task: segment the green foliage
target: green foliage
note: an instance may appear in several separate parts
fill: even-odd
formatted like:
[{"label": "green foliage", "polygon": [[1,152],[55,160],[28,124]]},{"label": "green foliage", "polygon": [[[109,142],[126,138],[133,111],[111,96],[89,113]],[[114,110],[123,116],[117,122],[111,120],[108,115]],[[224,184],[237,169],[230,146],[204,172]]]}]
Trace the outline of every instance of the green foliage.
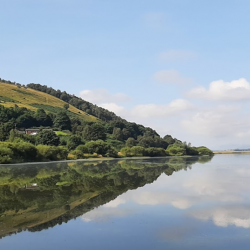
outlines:
[{"label": "green foliage", "polygon": [[126,147],[132,147],[137,145],[137,142],[134,138],[130,137],[126,140]]},{"label": "green foliage", "polygon": [[73,150],[74,149],[81,144],[83,144],[82,139],[81,141],[81,137],[74,135],[72,136],[70,136],[68,142],[67,141],[67,146],[69,150]]},{"label": "green foliage", "polygon": [[69,104],[67,103],[65,104],[64,105],[64,109],[68,110],[69,108]]},{"label": "green foliage", "polygon": [[36,114],[35,112],[35,117],[37,121],[37,125],[39,126],[43,126],[47,127],[48,126],[52,126],[53,122],[50,116],[49,117],[43,109],[37,109]]},{"label": "green foliage", "polygon": [[58,128],[62,130],[71,130],[71,122],[69,116],[65,113],[67,112],[58,112],[56,116],[54,122],[54,127]]},{"label": "green foliage", "polygon": [[28,161],[32,161],[36,160],[37,156],[37,150],[35,146],[33,144],[25,142],[13,143],[2,142],[1,144],[0,142],[0,153],[1,163],[20,162]]},{"label": "green foliage", "polygon": [[14,129],[13,128],[10,132],[9,140],[10,142],[14,142],[14,140],[18,137],[19,137],[18,131]]},{"label": "green foliage", "polygon": [[37,146],[38,154],[38,158],[42,160],[49,160],[54,161],[59,160],[63,160],[67,159],[68,151],[65,147],[57,146],[59,147],[54,146],[40,145]]},{"label": "green foliage", "polygon": [[188,146],[187,145],[186,150],[187,155],[199,155],[199,152],[197,148],[195,147]]},{"label": "green foliage", "polygon": [[0,143],[0,164],[3,164],[10,163],[12,159],[13,155],[13,151],[9,148],[5,147],[2,143],[2,146]]},{"label": "green foliage", "polygon": [[26,113],[20,116],[16,119],[16,126],[19,128],[29,128],[35,126],[36,126],[36,121],[34,117],[29,113]]},{"label": "green foliage", "polygon": [[87,153],[89,153],[88,148],[84,145],[80,145],[75,149],[81,152],[82,154]]},{"label": "green foliage", "polygon": [[14,143],[10,145],[10,147],[14,153],[14,155],[16,159],[20,159],[22,161],[32,161],[36,160],[37,156],[37,151],[36,147],[32,144],[27,142],[21,142],[17,143]]},{"label": "green foliage", "polygon": [[107,139],[106,142],[113,147],[118,150],[120,150],[123,146],[124,148],[124,142],[117,140]]},{"label": "green foliage", "polygon": [[86,149],[87,147],[88,153],[92,154],[94,153],[99,154],[104,156],[113,157],[117,157],[117,152],[112,146],[105,142],[101,140],[96,140],[98,141],[90,141],[85,144]]},{"label": "green foliage", "polygon": [[146,148],[145,151],[145,155],[148,156],[152,157],[161,156],[166,156],[166,153],[164,149],[163,148],[159,148],[149,147],[151,148]]},{"label": "green foliage", "polygon": [[59,138],[54,131],[50,130],[42,130],[42,131],[38,133],[37,138],[37,144],[40,144],[54,146],[58,146],[59,144],[60,139]]},{"label": "green foliage", "polygon": [[130,157],[135,157],[148,156],[152,157],[161,156],[166,156],[166,153],[164,149],[160,148],[150,147],[151,148],[146,148],[139,146],[135,146],[131,147],[125,147],[121,149],[121,153],[123,156]]},{"label": "green foliage", "polygon": [[212,151],[206,147],[204,146],[200,146],[202,147],[197,147],[197,149],[199,153],[199,155],[204,155],[213,156],[214,155]]},{"label": "green foliage", "polygon": [[174,144],[175,143],[175,139],[173,139],[171,135],[167,135],[162,138],[165,140],[170,146],[170,144]]},{"label": "green foliage", "polygon": [[167,155],[174,156],[179,156],[186,155],[186,150],[184,146],[177,143],[169,145],[166,151]]},{"label": "green foliage", "polygon": [[129,147],[125,147],[123,148],[122,148],[120,152],[121,152],[122,155],[128,157],[132,157],[133,155],[131,151],[131,148]]},{"label": "green foliage", "polygon": [[131,154],[134,156],[144,156],[146,151],[145,148],[144,148],[140,146],[134,146],[129,150],[131,150]]},{"label": "green foliage", "polygon": [[106,138],[105,127],[100,123],[94,123],[94,124],[90,126],[90,125],[85,126],[83,133],[83,138],[87,141],[89,141],[94,140],[92,141],[99,140],[105,140]]}]

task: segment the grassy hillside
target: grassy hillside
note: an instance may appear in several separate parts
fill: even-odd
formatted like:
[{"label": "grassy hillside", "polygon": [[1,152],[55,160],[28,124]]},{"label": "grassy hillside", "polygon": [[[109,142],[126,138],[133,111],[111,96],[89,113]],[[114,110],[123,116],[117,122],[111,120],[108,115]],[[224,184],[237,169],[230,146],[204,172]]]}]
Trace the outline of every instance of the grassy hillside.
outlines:
[{"label": "grassy hillside", "polygon": [[[42,92],[28,88],[15,86],[17,85],[8,84],[0,82],[0,104],[6,107],[14,107],[16,104],[20,107],[26,107],[26,108],[34,111],[40,108],[44,109],[46,112],[57,113],[61,110],[65,110],[63,105],[67,104],[63,100]],[[69,104],[68,110],[71,114],[86,121],[95,121],[99,120],[96,117],[92,116],[81,110],[80,110],[73,106]]]}]

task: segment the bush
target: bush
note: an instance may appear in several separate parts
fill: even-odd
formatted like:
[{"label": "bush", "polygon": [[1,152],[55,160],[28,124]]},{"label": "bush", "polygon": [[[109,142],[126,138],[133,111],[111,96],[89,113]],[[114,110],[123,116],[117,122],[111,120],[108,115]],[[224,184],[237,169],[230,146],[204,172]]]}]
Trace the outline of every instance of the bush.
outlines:
[{"label": "bush", "polygon": [[26,142],[22,142],[24,141],[17,143],[13,143],[9,146],[12,150],[14,154],[14,159],[20,160],[23,161],[33,161],[37,159],[37,149],[33,144]]},{"label": "bush", "polygon": [[191,147],[187,146],[186,149],[187,156],[188,155],[199,155],[199,152],[196,147]]},{"label": "bush", "polygon": [[179,156],[186,155],[186,149],[180,145],[178,144],[172,144],[168,146],[166,150],[166,154],[172,156]]},{"label": "bush", "polygon": [[72,158],[77,159],[83,159],[84,157],[84,155],[81,150],[76,149],[76,150],[71,151],[70,154],[71,155],[75,156]]},{"label": "bush", "polygon": [[131,151],[131,148],[129,147],[125,147],[121,149],[121,154],[124,156],[128,157],[132,157],[133,155]]},{"label": "bush", "polygon": [[163,148],[159,148],[151,147],[150,148],[146,148],[145,151],[145,155],[148,156],[152,157],[161,156],[166,156],[166,153],[164,149]]},{"label": "bush", "polygon": [[0,145],[0,163],[3,164],[10,163],[12,159],[13,155],[13,151],[9,148],[5,147],[4,145]]},{"label": "bush", "polygon": [[52,146],[58,146],[60,141],[59,136],[57,136],[55,132],[51,130],[44,130],[40,132],[39,132],[37,136],[37,144],[40,144]]},{"label": "bush", "polygon": [[67,143],[67,146],[69,150],[73,150],[74,149],[78,146],[84,143],[82,142],[81,137],[74,135],[72,137],[71,135]]},{"label": "bush", "polygon": [[134,146],[131,148],[131,152],[133,156],[144,156],[145,154],[145,148],[140,146]]},{"label": "bush", "polygon": [[80,145],[75,149],[81,151],[82,154],[87,153],[89,152],[87,147],[84,145]]},{"label": "bush", "polygon": [[40,160],[49,160],[54,161],[59,160],[63,160],[67,159],[68,151],[66,148],[62,147],[51,146],[43,145],[38,145],[37,148],[38,152],[38,156]]},{"label": "bush", "polygon": [[200,156],[201,155],[206,155],[213,156],[214,154],[211,150],[204,146],[199,147],[195,148],[198,150]]},{"label": "bush", "polygon": [[88,153],[92,154],[97,153],[95,154],[103,155],[111,157],[115,157],[117,156],[117,152],[114,147],[113,147],[107,143],[101,140],[96,140],[98,141],[91,141],[86,143],[85,146],[88,152]]}]

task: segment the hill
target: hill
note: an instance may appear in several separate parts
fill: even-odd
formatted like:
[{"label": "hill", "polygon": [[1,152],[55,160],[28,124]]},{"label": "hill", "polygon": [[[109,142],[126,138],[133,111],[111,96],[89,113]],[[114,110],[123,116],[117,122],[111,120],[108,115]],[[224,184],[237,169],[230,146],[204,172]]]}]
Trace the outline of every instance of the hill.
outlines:
[{"label": "hill", "polygon": [[192,147],[190,143],[183,142],[169,135],[165,135],[162,139],[157,132],[151,128],[142,125],[127,121],[107,110],[99,107],[73,95],[43,85],[31,83],[26,86],[13,82],[7,81],[0,79],[0,163],[72,159],[80,159],[90,157],[117,157],[183,155],[212,155],[213,153],[205,147]]},{"label": "hill", "polygon": [[[0,104],[6,107],[15,107],[15,105],[20,107],[24,107],[30,110],[36,111],[39,108],[41,108],[48,112],[56,114],[60,111],[65,111],[65,105],[67,103],[60,99],[43,92],[32,89],[25,86],[16,85],[4,83],[0,81]],[[73,117],[77,117],[85,121],[94,122],[98,120],[95,116],[90,115],[83,111],[78,109],[70,104],[67,110],[68,115]]]}]

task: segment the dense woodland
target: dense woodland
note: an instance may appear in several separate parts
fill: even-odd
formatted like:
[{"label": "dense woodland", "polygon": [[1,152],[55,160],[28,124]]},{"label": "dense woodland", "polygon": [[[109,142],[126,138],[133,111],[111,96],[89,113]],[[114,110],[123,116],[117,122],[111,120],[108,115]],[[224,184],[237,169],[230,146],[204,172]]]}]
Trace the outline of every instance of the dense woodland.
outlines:
[{"label": "dense woodland", "polygon": [[[17,85],[21,88],[30,88],[50,94],[66,102],[63,110],[56,113],[46,112],[40,107],[35,112],[23,107],[19,107],[17,102],[13,107],[6,107],[0,104],[0,163],[31,161],[57,160],[70,159],[79,159],[93,157],[122,157],[143,156],[192,155],[211,155],[214,153],[205,147],[194,147],[171,136],[167,135],[162,138],[153,129],[134,123],[129,122],[115,115],[114,113],[87,102],[73,95],[38,84],[31,83],[26,86],[22,86],[18,83],[7,81],[0,79],[0,82]],[[99,118],[97,122],[88,122],[72,114],[68,109],[69,104],[89,114]],[[21,132],[28,128],[38,128],[39,132],[35,135],[28,135]]]}]

